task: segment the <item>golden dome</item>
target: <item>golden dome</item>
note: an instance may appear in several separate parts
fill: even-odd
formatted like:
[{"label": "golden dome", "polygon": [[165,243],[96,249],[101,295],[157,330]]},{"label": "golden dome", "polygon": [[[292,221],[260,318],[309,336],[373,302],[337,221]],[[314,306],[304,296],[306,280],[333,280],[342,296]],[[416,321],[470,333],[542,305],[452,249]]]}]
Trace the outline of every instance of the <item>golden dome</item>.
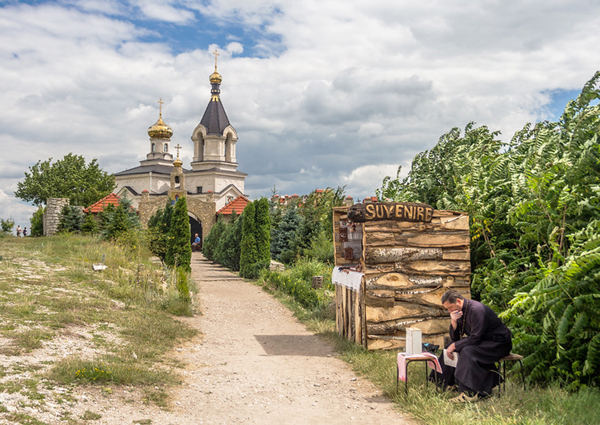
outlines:
[{"label": "golden dome", "polygon": [[217,72],[216,66],[215,65],[215,70],[213,74],[211,74],[210,78],[210,82],[213,84],[221,84],[222,80],[222,76]]},{"label": "golden dome", "polygon": [[170,139],[173,134],[172,128],[166,125],[162,119],[162,114],[160,114],[158,120],[155,124],[148,128],[148,134],[151,138],[164,139]]},{"label": "golden dome", "polygon": [[178,156],[177,158],[173,163],[174,166],[176,167],[180,167],[182,166],[182,162],[179,158]]}]

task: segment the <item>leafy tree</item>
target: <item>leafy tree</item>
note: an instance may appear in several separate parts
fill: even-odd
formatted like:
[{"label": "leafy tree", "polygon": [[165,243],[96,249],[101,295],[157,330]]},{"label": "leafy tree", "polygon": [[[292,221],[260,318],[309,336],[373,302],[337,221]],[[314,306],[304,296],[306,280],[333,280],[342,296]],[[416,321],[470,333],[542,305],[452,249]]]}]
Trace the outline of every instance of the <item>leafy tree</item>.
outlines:
[{"label": "leafy tree", "polygon": [[2,232],[7,233],[12,233],[12,229],[13,229],[15,224],[14,219],[11,218],[7,219],[0,219],[0,225]]},{"label": "leafy tree", "polygon": [[506,146],[495,139],[496,133],[469,123],[463,136],[457,128],[443,136],[435,147],[416,156],[408,177],[402,180],[386,178],[377,195],[399,201],[425,201],[438,209],[451,209],[468,212],[471,219],[472,293],[509,320],[513,331],[515,350],[527,355],[524,362],[531,379],[540,382],[555,380],[569,383],[572,388],[600,383],[600,333],[598,281],[600,277],[600,71],[584,87],[577,99],[568,103],[559,122],[542,122],[534,126],[527,124]]},{"label": "leafy tree", "polygon": [[62,198],[68,198],[71,205],[88,206],[111,193],[115,186],[114,176],[102,171],[94,158],[88,165],[84,157],[70,153],[63,158],[53,163],[51,158],[43,162],[39,161],[33,166],[29,167],[29,172],[25,172],[25,178],[22,182],[18,182],[15,196],[25,201],[30,202],[37,206],[45,204],[46,200],[53,197]]},{"label": "leafy tree", "polygon": [[176,201],[168,235],[167,252],[165,258],[166,265],[178,267],[187,272],[191,272],[191,238],[186,198],[182,196]]},{"label": "leafy tree", "polygon": [[69,205],[67,204],[63,206],[59,220],[58,231],[61,232],[80,232],[82,228],[85,218],[83,213],[80,207]]},{"label": "leafy tree", "polygon": [[255,207],[254,203],[249,203],[245,208],[242,217],[243,221],[242,228],[242,234],[240,260],[240,276],[248,278],[255,278],[257,274],[256,265],[258,258],[258,254],[256,244],[256,236]]},{"label": "leafy tree", "polygon": [[41,206],[33,213],[31,220],[31,236],[43,236],[43,215],[46,208]]}]

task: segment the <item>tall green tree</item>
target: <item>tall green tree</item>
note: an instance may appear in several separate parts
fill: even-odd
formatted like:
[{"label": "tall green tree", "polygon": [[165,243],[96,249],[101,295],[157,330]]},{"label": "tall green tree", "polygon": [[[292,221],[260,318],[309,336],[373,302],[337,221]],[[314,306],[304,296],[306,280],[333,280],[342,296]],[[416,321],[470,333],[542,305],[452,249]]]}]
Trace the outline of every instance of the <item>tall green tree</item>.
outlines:
[{"label": "tall green tree", "polygon": [[212,261],[217,261],[216,257],[218,245],[221,238],[226,229],[226,224],[225,224],[221,215],[218,215],[216,223],[212,227],[209,233],[205,238],[202,247],[202,252],[206,258]]},{"label": "tall green tree", "polygon": [[115,186],[114,176],[102,171],[95,158],[87,165],[84,157],[70,153],[63,158],[53,163],[51,158],[43,162],[39,161],[29,168],[29,172],[25,172],[25,178],[22,182],[18,182],[15,196],[25,201],[30,202],[37,206],[45,204],[47,199],[52,197],[63,198],[68,198],[70,205],[86,207],[111,193]]},{"label": "tall green tree", "polygon": [[240,260],[240,276],[248,278],[256,278],[256,265],[258,258],[258,254],[256,244],[256,224],[255,220],[256,212],[254,203],[249,203],[245,208],[242,217],[243,221]]},{"label": "tall green tree", "polygon": [[269,213],[269,201],[265,198],[261,198],[261,199],[254,201],[256,217],[255,222],[255,236],[257,251],[257,266],[259,269],[268,268],[270,263],[270,237],[271,227]]},{"label": "tall green tree", "polygon": [[165,259],[166,264],[170,266],[176,266],[187,272],[191,272],[191,237],[187,207],[187,202],[185,197],[181,196],[176,200],[168,236],[167,251]]}]

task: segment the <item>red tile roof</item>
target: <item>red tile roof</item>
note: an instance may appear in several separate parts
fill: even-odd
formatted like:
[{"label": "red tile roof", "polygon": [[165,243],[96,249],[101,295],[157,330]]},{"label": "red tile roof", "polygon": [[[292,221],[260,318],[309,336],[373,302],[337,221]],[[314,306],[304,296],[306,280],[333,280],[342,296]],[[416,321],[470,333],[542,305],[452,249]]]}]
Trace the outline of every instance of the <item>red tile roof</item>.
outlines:
[{"label": "red tile roof", "polygon": [[241,214],[244,209],[250,202],[247,198],[243,196],[239,196],[239,197],[232,201],[227,204],[217,212],[217,214],[228,215],[232,215],[234,209],[237,215]]},{"label": "red tile roof", "polygon": [[112,193],[98,201],[90,206],[83,211],[86,213],[98,213],[103,211],[106,206],[111,204],[116,207],[119,205],[120,201],[119,197],[116,194]]}]

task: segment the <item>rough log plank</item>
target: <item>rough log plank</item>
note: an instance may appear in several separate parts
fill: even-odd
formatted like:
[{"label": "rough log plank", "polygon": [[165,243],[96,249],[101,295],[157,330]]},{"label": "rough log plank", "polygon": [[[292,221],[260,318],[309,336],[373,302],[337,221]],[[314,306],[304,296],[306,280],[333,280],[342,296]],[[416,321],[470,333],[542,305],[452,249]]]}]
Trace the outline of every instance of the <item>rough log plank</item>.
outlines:
[{"label": "rough log plank", "polygon": [[356,294],[355,299],[355,315],[354,319],[355,323],[355,343],[361,344],[362,340],[362,335],[361,312],[361,295],[362,291],[359,290]]},{"label": "rough log plank", "polygon": [[469,230],[470,228],[469,223],[469,219],[468,215],[462,215],[457,217],[442,217],[438,220],[440,220],[440,224],[439,229],[442,230]]},{"label": "rough log plank", "polygon": [[370,335],[389,335],[399,331],[405,332],[407,328],[414,328],[421,329],[424,334],[437,334],[449,331],[450,318],[431,318],[429,319],[399,319],[386,322],[376,323],[367,323],[367,333]]},{"label": "rough log plank", "polygon": [[398,270],[407,273],[422,273],[438,275],[457,275],[462,276],[470,274],[470,262],[464,261],[412,261],[414,262],[398,263],[395,265]]},{"label": "rough log plank", "polygon": [[365,262],[368,264],[393,263],[401,261],[430,260],[441,260],[443,253],[441,248],[380,248],[366,247],[364,254],[365,256]]},{"label": "rough log plank", "polygon": [[444,249],[442,253],[442,260],[455,260],[470,261],[470,249]]},{"label": "rough log plank", "polygon": [[365,279],[366,283],[365,287],[367,290],[388,289],[395,290],[400,288],[409,289],[415,289],[422,288],[443,286],[447,288],[452,287],[461,287],[470,286],[468,276],[461,277],[459,276],[431,276],[409,275],[395,272],[387,273],[382,273],[378,270],[368,269],[365,272]]},{"label": "rough log plank", "polygon": [[447,310],[436,307],[420,305],[406,302],[395,302],[393,306],[389,308],[383,307],[375,307],[366,305],[366,316],[367,324],[372,323],[407,320],[412,321],[417,320],[421,321],[426,318],[448,316]]},{"label": "rough log plank", "polygon": [[[441,297],[448,289],[447,287],[439,287],[435,288],[421,289],[408,291],[404,290],[399,290],[395,291],[394,299],[398,301],[433,306],[442,308]],[[466,298],[470,298],[470,292],[469,288],[454,288]]]},{"label": "rough log plank", "polygon": [[[388,337],[376,335],[368,335],[367,344],[367,348],[370,350],[378,350],[393,349],[401,351],[405,350],[405,337],[399,336]],[[422,339],[423,343],[429,343],[443,347],[445,346],[444,341],[445,337],[449,334],[446,333],[441,334],[427,335],[423,334]]]},{"label": "rough log plank", "polygon": [[401,339],[384,339],[369,335],[367,339],[367,350],[387,350],[405,348],[405,339],[399,340]]},{"label": "rough log plank", "polygon": [[388,246],[433,248],[456,247],[468,247],[470,243],[469,231],[460,230],[462,231],[444,232],[404,232],[391,235],[388,233],[365,233],[366,237],[366,246],[375,247]]}]

